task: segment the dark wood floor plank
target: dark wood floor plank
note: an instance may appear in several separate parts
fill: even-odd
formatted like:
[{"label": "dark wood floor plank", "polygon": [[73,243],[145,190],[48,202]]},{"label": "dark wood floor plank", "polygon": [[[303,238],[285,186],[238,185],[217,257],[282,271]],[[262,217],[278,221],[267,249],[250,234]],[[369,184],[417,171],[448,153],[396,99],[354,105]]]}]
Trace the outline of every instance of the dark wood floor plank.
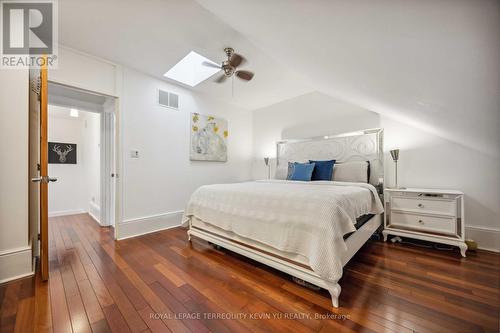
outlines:
[{"label": "dark wood floor plank", "polygon": [[13,332],[15,327],[16,317],[18,306],[21,289],[21,281],[14,281],[4,285],[5,290],[2,305],[1,303],[0,320],[0,330],[3,332]]},{"label": "dark wood floor plank", "polygon": [[102,260],[95,250],[95,248],[90,244],[87,233],[84,229],[86,227],[76,226],[75,224],[75,228],[79,231],[81,236],[81,240],[84,247],[104,282],[115,303],[107,307],[110,307],[108,313],[114,316],[116,322],[117,315],[113,314],[117,311],[111,306],[116,305],[119,310],[123,315],[122,317],[125,319],[132,332],[141,332],[147,328],[134,307],[120,286],[113,277],[113,272],[118,273],[118,267],[108,267]]},{"label": "dark wood floor plank", "polygon": [[73,331],[74,332],[90,333],[91,331],[89,320],[86,313],[82,299],[79,294],[77,294],[67,297],[68,308],[70,315]]},{"label": "dark wood floor plank", "polygon": [[55,333],[60,333],[72,332],[71,322],[66,300],[61,274],[58,269],[51,269],[49,273],[50,278],[49,279],[50,296],[52,313],[52,317],[53,329]]},{"label": "dark wood floor plank", "polygon": [[14,331],[16,333],[23,333],[34,332],[34,323],[32,319],[35,306],[35,299],[34,294],[33,296],[24,298],[21,299],[18,305],[18,310],[17,310],[15,326]]},{"label": "dark wood floor plank", "polygon": [[83,304],[84,304],[85,309],[90,325],[101,320],[104,319],[104,314],[98,300],[90,283],[88,280],[83,280],[78,282],[78,286]]},{"label": "dark wood floor plank", "polygon": [[108,324],[112,332],[119,333],[126,333],[131,331],[124,318],[122,314],[115,303],[111,305],[106,307],[105,306],[104,311]]},{"label": "dark wood floor plank", "polygon": [[50,298],[49,283],[41,280],[41,275],[37,274],[35,278],[36,283],[35,296],[34,323],[35,332],[46,333],[52,332],[52,314]]},{"label": "dark wood floor plank", "polygon": [[[0,332],[269,332],[440,332],[498,332],[500,301],[500,254],[483,251],[471,252],[463,259],[457,251],[441,251],[404,244],[394,244],[370,241],[356,254],[344,270],[339,309],[332,308],[328,292],[307,289],[293,283],[289,276],[264,265],[225,250],[216,250],[202,240],[194,239],[192,243],[187,242],[186,229],[176,228],[117,242],[113,238],[113,229],[101,227],[85,213],[79,215],[51,218],[49,224],[49,255],[50,281],[44,284],[38,276],[0,285]],[[239,315],[251,317],[218,318],[214,315]]]}]

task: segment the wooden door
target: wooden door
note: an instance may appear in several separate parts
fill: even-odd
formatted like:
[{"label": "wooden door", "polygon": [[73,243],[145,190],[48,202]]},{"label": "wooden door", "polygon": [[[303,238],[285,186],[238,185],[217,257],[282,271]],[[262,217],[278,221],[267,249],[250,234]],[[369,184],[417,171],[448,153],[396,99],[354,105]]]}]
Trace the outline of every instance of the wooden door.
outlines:
[{"label": "wooden door", "polygon": [[30,234],[33,243],[34,253],[36,255],[38,251],[38,238],[40,241],[40,266],[41,276],[44,281],[48,279],[48,185],[50,181],[55,181],[55,179],[50,178],[48,174],[48,93],[47,68],[45,66],[40,69],[30,69],[30,95],[29,118],[29,131],[30,135],[29,140],[29,169],[31,181],[29,198]]},{"label": "wooden door", "polygon": [[40,83],[40,175],[42,179],[40,183],[40,260],[41,276],[44,281],[48,279],[48,186],[50,179],[48,173],[48,71],[46,65],[41,68],[40,75],[41,78]]}]

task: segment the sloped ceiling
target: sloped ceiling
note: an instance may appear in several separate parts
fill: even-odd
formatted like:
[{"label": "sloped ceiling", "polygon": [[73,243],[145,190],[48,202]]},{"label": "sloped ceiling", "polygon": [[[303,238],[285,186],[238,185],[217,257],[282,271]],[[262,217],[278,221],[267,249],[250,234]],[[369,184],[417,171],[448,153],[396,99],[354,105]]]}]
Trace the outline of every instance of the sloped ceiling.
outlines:
[{"label": "sloped ceiling", "polygon": [[277,62],[303,76],[312,87],[329,95],[352,103],[488,154],[498,155],[500,134],[500,2],[493,0],[448,0],[432,1],[410,0],[363,0],[355,1],[335,0],[313,1],[291,0],[196,0],[203,6],[243,35],[252,43],[272,56]]},{"label": "sloped ceiling", "polygon": [[233,97],[230,83],[221,86],[207,80],[193,90],[248,109],[256,109],[313,91],[317,91],[395,119],[488,154],[499,155],[500,129],[500,2],[496,0],[356,0],[147,0],[59,0],[59,35],[61,44],[134,68],[158,78],[192,49],[216,61],[223,60],[222,48],[229,45],[248,57],[249,63],[245,67],[256,72],[255,79],[249,83],[235,82]]},{"label": "sloped ceiling", "polygon": [[230,46],[248,58],[248,62],[243,68],[255,71],[256,75],[249,83],[234,79],[234,95],[230,81],[220,85],[208,80],[192,89],[200,93],[249,109],[258,108],[311,91],[310,87],[294,72],[283,67],[280,62],[273,59],[222,20],[192,0],[150,0],[146,1],[128,0],[59,0],[59,40],[61,44],[141,71],[157,78],[167,80],[162,75],[187,54],[193,50],[219,63],[225,58],[224,47]]}]

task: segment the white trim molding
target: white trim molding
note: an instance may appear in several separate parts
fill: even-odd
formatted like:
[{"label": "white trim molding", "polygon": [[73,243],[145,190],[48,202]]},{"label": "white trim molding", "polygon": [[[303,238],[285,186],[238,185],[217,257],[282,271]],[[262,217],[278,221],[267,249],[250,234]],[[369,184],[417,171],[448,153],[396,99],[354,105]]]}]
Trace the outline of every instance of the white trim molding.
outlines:
[{"label": "white trim molding", "polygon": [[87,212],[83,209],[77,209],[75,210],[56,211],[50,212],[48,214],[49,217],[65,216],[68,215],[73,215],[86,213]]},{"label": "white trim molding", "polygon": [[24,277],[33,275],[34,273],[33,267],[32,250],[31,246],[24,247],[1,251],[0,254],[0,283],[4,283],[6,282]]},{"label": "white trim molding", "polygon": [[500,229],[496,228],[480,226],[466,226],[465,231],[466,239],[470,239],[475,240],[478,244],[478,248],[480,249],[497,252],[500,252]]},{"label": "white trim molding", "polygon": [[167,213],[126,220],[122,221],[117,229],[116,239],[121,240],[138,236],[162,230],[180,226],[183,212],[182,210],[178,211],[168,212]]},{"label": "white trim molding", "polygon": [[100,218],[100,206],[95,203],[91,201],[89,203],[89,209],[88,214],[100,225],[101,225]]}]

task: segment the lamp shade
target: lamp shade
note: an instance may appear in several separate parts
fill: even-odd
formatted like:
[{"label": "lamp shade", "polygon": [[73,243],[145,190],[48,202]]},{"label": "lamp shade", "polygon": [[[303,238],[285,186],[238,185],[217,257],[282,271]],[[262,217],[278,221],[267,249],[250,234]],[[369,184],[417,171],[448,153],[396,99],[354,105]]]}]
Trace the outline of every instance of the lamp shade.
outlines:
[{"label": "lamp shade", "polygon": [[391,156],[394,161],[398,161],[399,157],[399,149],[393,149],[395,150],[390,150],[390,152]]}]

